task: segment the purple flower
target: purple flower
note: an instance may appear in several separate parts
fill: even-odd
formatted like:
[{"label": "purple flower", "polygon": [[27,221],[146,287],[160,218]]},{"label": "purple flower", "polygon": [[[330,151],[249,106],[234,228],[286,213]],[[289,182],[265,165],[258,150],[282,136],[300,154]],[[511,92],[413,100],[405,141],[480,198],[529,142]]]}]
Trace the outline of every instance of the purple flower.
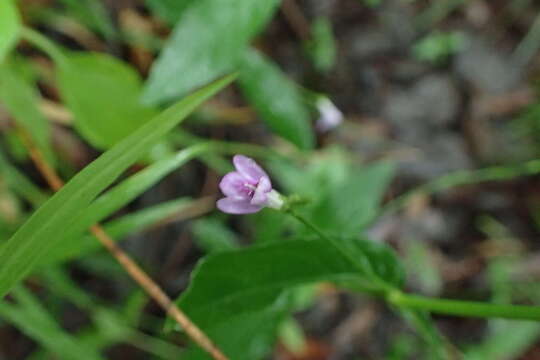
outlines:
[{"label": "purple flower", "polygon": [[316,122],[316,128],[321,132],[326,132],[340,125],[343,121],[343,113],[325,96],[320,96],[316,102],[316,106],[320,113],[320,116]]},{"label": "purple flower", "polygon": [[276,191],[272,189],[272,185],[269,177],[263,169],[252,159],[242,155],[234,155],[233,161],[236,171],[226,174],[221,181],[219,186],[225,197],[217,201],[217,206],[222,212],[233,214],[241,214],[254,213],[266,206],[278,209],[284,204],[280,194]]}]

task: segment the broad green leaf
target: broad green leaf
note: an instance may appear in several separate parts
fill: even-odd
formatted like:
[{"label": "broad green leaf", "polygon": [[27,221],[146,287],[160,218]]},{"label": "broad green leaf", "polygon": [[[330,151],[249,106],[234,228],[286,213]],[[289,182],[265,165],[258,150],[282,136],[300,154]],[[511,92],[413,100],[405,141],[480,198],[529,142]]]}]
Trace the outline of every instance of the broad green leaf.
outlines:
[{"label": "broad green leaf", "polygon": [[278,0],[199,0],[192,3],[190,7],[186,9],[175,28],[169,41],[152,67],[149,79],[144,92],[144,100],[149,103],[156,103],[170,100],[182,95],[228,72],[234,70],[250,40],[260,31],[270,18],[279,2]]},{"label": "broad green leaf", "polygon": [[14,0],[2,0],[0,3],[0,63],[3,62],[5,56],[17,42],[21,26],[20,21],[20,17],[15,4]]},{"label": "broad green leaf", "polygon": [[[141,210],[132,214],[129,214],[104,224],[104,229],[111,238],[118,241],[131,234],[140,232],[155,225],[160,222],[165,220],[187,208],[191,205],[190,199],[177,199]],[[62,240],[64,245],[51,250],[39,265],[48,265],[77,258],[102,248],[100,244],[94,236],[87,234],[74,234],[68,231],[69,235]]]},{"label": "broad green leaf", "polygon": [[97,360],[103,358],[96,349],[82,344],[61,328],[40,302],[27,290],[22,287],[18,287],[13,293],[14,297],[18,302],[17,306],[0,300],[0,316],[7,321],[11,323],[31,338],[39,343],[50,351],[63,359],[74,360]]},{"label": "broad green leaf", "polygon": [[299,224],[297,221],[286,214],[278,212],[273,209],[264,209],[257,213],[249,216],[252,221],[252,227],[254,242],[258,243],[258,244],[282,241],[283,235],[287,228],[291,228]]},{"label": "broad green leaf", "polygon": [[97,53],[70,53],[63,62],[58,63],[58,81],[62,96],[67,106],[74,113],[74,125],[76,129],[90,144],[100,149],[106,149],[112,146],[152,119],[156,114],[156,109],[142,105],[139,101],[141,90],[141,81],[139,75],[127,64],[108,55]]},{"label": "broad green leaf", "polygon": [[[208,257],[199,264],[193,274],[191,285],[182,295],[177,303],[203,331],[207,332],[230,357],[236,359],[254,359],[241,350],[256,346],[249,341],[257,341],[258,336],[270,336],[262,329],[248,331],[232,327],[232,321],[241,317],[256,316],[276,303],[285,291],[293,289],[301,285],[324,281],[331,281],[352,286],[369,286],[377,288],[381,282],[395,283],[398,272],[401,283],[402,273],[398,263],[389,250],[380,244],[350,239],[344,241],[354,262],[328,242],[322,240],[302,241],[289,241],[228,252],[217,253]],[[235,338],[244,338],[243,347],[237,348],[231,346],[232,339],[227,338],[229,333]]]},{"label": "broad green leaf", "polygon": [[[288,306],[285,296],[281,296],[269,306],[254,312],[240,312],[228,318],[226,322],[218,322],[205,329],[205,333],[214,340],[229,357],[230,359],[241,360],[259,360],[267,358],[272,349],[276,339],[279,325],[283,320],[287,311]],[[203,351],[198,347],[193,345],[184,355],[184,359],[195,360],[212,360],[207,353]]]},{"label": "broad green leaf", "polygon": [[224,252],[211,255],[201,262],[194,272],[191,285],[180,298],[178,304],[191,318],[195,323],[204,328],[229,317],[238,312],[253,312],[271,305],[283,290],[307,283],[321,281],[344,280],[356,280],[359,276],[357,268],[330,244],[324,241],[315,240],[313,241],[290,241],[263,246],[254,246],[247,249],[230,252]]},{"label": "broad green leaf", "polygon": [[292,142],[300,148],[313,148],[314,140],[313,131],[310,125],[309,114],[298,88],[272,63],[261,54],[254,50],[250,50],[245,52],[241,67],[240,83],[244,93],[256,109],[270,129],[278,135]]},{"label": "broad green leaf", "polygon": [[175,24],[181,17],[181,16],[186,9],[196,1],[193,0],[146,0],[145,2],[148,7],[156,14],[170,24]]},{"label": "broad green leaf", "polygon": [[0,297],[4,296],[16,283],[25,277],[46,253],[50,249],[60,245],[61,234],[83,213],[85,209],[95,197],[115,180],[121,173],[135,162],[154,145],[161,140],[163,136],[186,117],[199,105],[234,80],[235,76],[231,75],[207,86],[173,105],[134,132],[85,168],[74,177],[58,192],[40,208],[34,214],[0,250]]},{"label": "broad green leaf", "polygon": [[34,85],[29,83],[26,78],[15,65],[12,61],[0,65],[0,103],[2,103],[13,117],[16,122],[31,138],[31,139],[45,156],[50,164],[54,164],[54,153],[51,146],[50,131],[50,127],[48,121],[41,113],[37,106],[40,98],[37,90]]},{"label": "broad green leaf", "polygon": [[376,164],[355,168],[351,168],[348,176],[330,189],[325,197],[321,197],[321,201],[314,208],[312,214],[312,219],[324,229],[330,232],[340,234],[344,236],[358,234],[374,217],[377,213],[380,202],[388,186],[390,180],[392,176],[394,167],[389,163],[374,163]]},{"label": "broad green leaf", "polygon": [[297,193],[308,198],[311,202],[303,212],[317,225],[328,233],[333,233],[343,236],[356,236],[377,214],[381,200],[393,175],[393,166],[389,163],[381,162],[368,165],[354,165],[342,150],[332,149],[311,160],[311,164],[301,167],[291,162],[282,161],[274,161],[271,165],[272,172],[280,183],[291,193]]}]

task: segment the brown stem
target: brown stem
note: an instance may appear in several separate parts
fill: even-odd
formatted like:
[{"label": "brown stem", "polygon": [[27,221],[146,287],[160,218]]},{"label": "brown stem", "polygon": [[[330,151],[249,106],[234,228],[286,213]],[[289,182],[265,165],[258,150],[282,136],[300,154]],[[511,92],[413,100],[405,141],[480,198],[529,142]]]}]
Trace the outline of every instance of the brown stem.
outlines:
[{"label": "brown stem", "polygon": [[[90,231],[98,240],[112,255],[131,277],[134,281],[138,283],[152,299],[162,307],[165,312],[169,315],[185,330],[189,337],[216,360],[229,360],[221,351],[187,316],[148,275],[118,246],[98,223],[90,227]],[[58,191],[63,186],[63,182],[53,168],[49,166],[43,155],[33,142],[29,135],[21,128],[20,135],[28,149],[31,158],[42,175],[53,190]]]},{"label": "brown stem", "polygon": [[295,0],[285,0],[282,2],[281,9],[283,14],[285,18],[294,31],[303,42],[310,40],[311,34],[310,25]]}]

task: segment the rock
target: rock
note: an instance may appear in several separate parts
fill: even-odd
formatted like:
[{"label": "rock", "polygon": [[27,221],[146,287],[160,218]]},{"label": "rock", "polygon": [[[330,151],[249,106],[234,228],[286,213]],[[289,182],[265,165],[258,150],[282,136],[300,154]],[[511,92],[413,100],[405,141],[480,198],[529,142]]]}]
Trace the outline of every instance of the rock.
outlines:
[{"label": "rock", "polygon": [[454,69],[458,75],[473,85],[478,90],[492,94],[501,94],[514,89],[522,82],[522,67],[518,66],[510,59],[510,54],[506,53],[501,48],[496,48],[483,39],[468,37],[465,50],[456,55]]},{"label": "rock", "polygon": [[330,16],[333,10],[337,4],[337,0],[307,0],[304,5],[306,12],[307,16],[311,18],[322,16]]},{"label": "rock", "polygon": [[418,151],[418,155],[402,159],[399,165],[403,175],[424,180],[429,180],[453,171],[471,168],[471,161],[466,151],[465,145],[462,139],[458,136],[452,133],[445,133],[437,134],[435,133],[430,136],[425,137],[423,142],[416,145]]},{"label": "rock", "polygon": [[387,97],[385,106],[383,110],[384,116],[398,132],[397,136],[407,141],[415,143],[431,136],[430,134],[435,130],[449,127],[457,117],[460,106],[460,96],[450,76],[435,74],[425,76],[408,90],[396,89]]},{"label": "rock", "polygon": [[414,19],[415,15],[411,6],[402,1],[388,1],[383,3],[383,5],[380,10],[380,21],[386,30],[389,31],[397,45],[402,48],[406,48],[414,41],[415,35]]},{"label": "rock", "polygon": [[436,127],[444,127],[450,125],[457,115],[460,107],[460,96],[450,77],[445,75],[431,75],[425,77],[414,86],[413,91],[421,100],[426,120]]},{"label": "rock", "polygon": [[360,28],[355,28],[347,37],[347,41],[344,42],[350,45],[350,52],[349,56],[354,60],[365,60],[386,54],[394,49],[395,45],[394,40],[390,34],[377,27],[371,27],[367,28],[364,27]]}]

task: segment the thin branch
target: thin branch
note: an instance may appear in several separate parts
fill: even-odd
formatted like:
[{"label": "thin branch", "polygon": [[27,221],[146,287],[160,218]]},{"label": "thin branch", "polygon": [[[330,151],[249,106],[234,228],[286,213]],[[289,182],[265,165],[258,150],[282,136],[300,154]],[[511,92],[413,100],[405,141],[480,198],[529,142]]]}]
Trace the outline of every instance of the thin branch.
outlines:
[{"label": "thin branch", "polygon": [[[98,240],[111,254],[132,278],[136,282],[140,285],[149,296],[161,306],[166,313],[170,316],[185,330],[189,337],[216,360],[229,360],[221,351],[188,317],[148,275],[118,246],[98,223],[90,227],[90,231]],[[29,151],[30,156],[38,169],[49,185],[55,191],[59,191],[64,184],[54,169],[50,167],[42,154],[25,131],[22,128],[20,132],[23,140]]]},{"label": "thin branch", "polygon": [[311,36],[311,28],[309,23],[302,11],[298,5],[294,0],[284,0],[281,6],[281,10],[285,18],[294,31],[300,39],[305,42],[309,40]]}]

